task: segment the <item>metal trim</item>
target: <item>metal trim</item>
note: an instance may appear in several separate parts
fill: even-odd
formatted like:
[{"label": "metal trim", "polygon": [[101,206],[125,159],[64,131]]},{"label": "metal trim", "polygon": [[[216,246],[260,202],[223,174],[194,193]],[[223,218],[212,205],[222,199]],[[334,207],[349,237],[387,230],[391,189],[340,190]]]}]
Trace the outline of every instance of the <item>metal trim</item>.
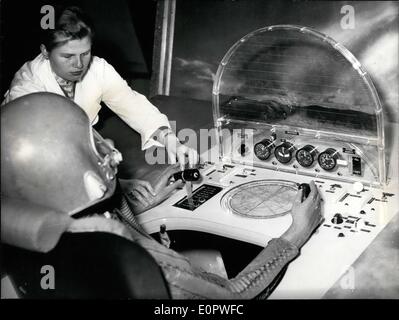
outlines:
[{"label": "metal trim", "polygon": [[175,20],[176,0],[164,0],[162,1],[158,1],[156,19],[154,42],[153,69],[150,91],[150,96],[161,95],[169,95],[170,89],[170,83],[172,62],[174,31]]}]

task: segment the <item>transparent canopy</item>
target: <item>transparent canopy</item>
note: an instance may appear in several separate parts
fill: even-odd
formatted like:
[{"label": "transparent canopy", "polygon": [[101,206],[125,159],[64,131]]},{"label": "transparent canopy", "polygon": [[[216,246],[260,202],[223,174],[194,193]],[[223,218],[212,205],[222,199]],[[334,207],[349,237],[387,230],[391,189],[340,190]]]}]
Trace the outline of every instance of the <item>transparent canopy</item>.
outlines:
[{"label": "transparent canopy", "polygon": [[275,127],[295,128],[303,130],[314,131],[325,140],[340,137],[344,140],[359,145],[360,149],[374,147],[373,164],[377,182],[385,182],[383,119],[381,104],[370,77],[357,60],[346,48],[329,37],[309,28],[290,25],[278,25],[260,29],[248,34],[232,46],[219,65],[213,88],[213,101],[215,125],[220,129],[230,123],[238,127],[243,124],[256,127],[263,124]]}]

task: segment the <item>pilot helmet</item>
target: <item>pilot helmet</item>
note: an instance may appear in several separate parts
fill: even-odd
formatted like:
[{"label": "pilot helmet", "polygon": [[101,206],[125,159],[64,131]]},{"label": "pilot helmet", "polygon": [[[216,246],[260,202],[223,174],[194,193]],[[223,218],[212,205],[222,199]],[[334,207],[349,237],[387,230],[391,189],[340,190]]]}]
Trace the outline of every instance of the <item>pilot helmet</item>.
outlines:
[{"label": "pilot helmet", "polygon": [[59,95],[44,92],[30,94],[20,97],[1,107],[1,191],[2,197],[8,197],[45,206],[52,209],[72,215],[108,198],[115,192],[116,182],[117,165],[122,159],[120,152],[108,141],[92,128],[88,117],[84,111],[72,101]]}]

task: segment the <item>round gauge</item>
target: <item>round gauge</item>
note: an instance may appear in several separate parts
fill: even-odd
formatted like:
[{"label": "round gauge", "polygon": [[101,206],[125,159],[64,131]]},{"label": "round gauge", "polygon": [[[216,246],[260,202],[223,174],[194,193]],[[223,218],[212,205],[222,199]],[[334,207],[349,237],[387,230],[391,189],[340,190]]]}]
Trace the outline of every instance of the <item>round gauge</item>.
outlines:
[{"label": "round gauge", "polygon": [[309,167],[313,164],[315,159],[314,157],[317,152],[315,147],[311,145],[307,145],[297,151],[296,155],[296,159],[301,166],[305,167]]},{"label": "round gauge", "polygon": [[292,158],[294,149],[294,145],[292,143],[288,142],[285,142],[278,146],[277,146],[274,152],[275,156],[279,162],[284,164],[290,162]]},{"label": "round gauge", "polygon": [[332,148],[328,148],[323,152],[319,154],[318,158],[318,162],[321,167],[322,168],[327,171],[331,171],[332,170],[336,167],[338,156],[338,151]]},{"label": "round gauge", "polygon": [[266,160],[270,157],[272,148],[274,146],[272,141],[268,139],[265,139],[255,144],[254,148],[254,152],[258,159],[259,158],[261,160]]}]

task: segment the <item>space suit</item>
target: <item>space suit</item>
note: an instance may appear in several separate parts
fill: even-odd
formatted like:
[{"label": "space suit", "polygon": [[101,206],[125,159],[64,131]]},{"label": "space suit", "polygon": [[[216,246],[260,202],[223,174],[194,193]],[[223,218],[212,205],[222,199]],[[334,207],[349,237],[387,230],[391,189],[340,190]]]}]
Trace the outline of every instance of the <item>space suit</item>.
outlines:
[{"label": "space suit", "polygon": [[[229,279],[205,271],[193,265],[187,257],[162,245],[145,232],[134,220],[134,214],[125,195],[117,191],[117,165],[122,159],[120,153],[91,127],[89,119],[84,111],[71,101],[61,96],[49,93],[33,93],[17,99],[1,107],[1,138],[2,142],[1,165],[2,182],[1,187],[2,198],[1,235],[3,243],[33,251],[51,253],[65,234],[77,234],[83,232],[105,232],[138,244],[147,251],[161,268],[171,299],[241,299],[264,298],[269,295],[279,274],[299,253],[299,245],[284,238],[271,239],[264,249],[234,278]],[[106,211],[109,217],[99,210],[101,203],[119,204]],[[154,190],[158,192],[167,186],[159,185]],[[166,174],[171,175],[173,170],[168,168]],[[26,203],[20,206],[13,203]],[[108,201],[117,197],[117,201]]]}]

